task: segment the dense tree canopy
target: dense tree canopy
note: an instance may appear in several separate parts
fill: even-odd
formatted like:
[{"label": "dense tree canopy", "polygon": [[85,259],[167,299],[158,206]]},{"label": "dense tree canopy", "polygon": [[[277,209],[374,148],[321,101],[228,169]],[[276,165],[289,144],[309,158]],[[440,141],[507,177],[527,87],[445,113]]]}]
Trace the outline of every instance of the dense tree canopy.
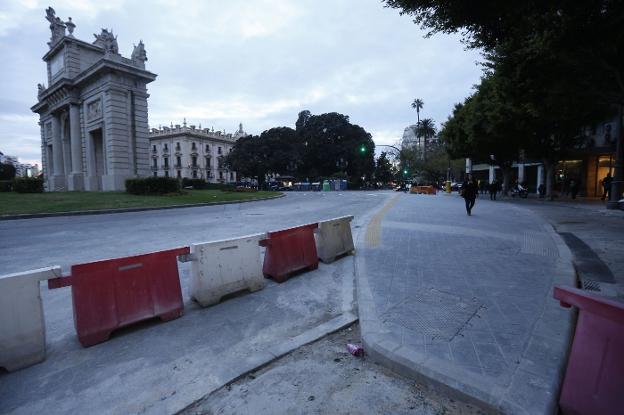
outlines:
[{"label": "dense tree canopy", "polygon": [[14,177],[15,179],[16,171],[15,167],[11,164],[0,163],[0,180],[12,180]]},{"label": "dense tree canopy", "polygon": [[412,16],[415,22],[430,33],[461,33],[469,47],[480,48],[486,59],[486,75],[474,94],[455,108],[453,115],[445,125],[441,135],[447,144],[451,154],[483,158],[491,151],[503,163],[521,148],[529,155],[543,160],[549,172],[547,184],[549,194],[554,163],[571,150],[583,144],[582,128],[610,115],[624,104],[624,2],[617,0],[575,0],[507,2],[488,0],[465,1],[457,0],[385,0],[386,5]]},{"label": "dense tree canopy", "polygon": [[279,127],[266,130],[259,136],[250,136],[239,139],[226,160],[226,166],[238,172],[241,177],[254,177],[262,184],[267,174],[272,174],[296,176],[299,180],[314,180],[334,176],[347,177],[353,182],[360,183],[363,177],[367,180],[371,179],[375,169],[374,152],[374,143],[370,134],[361,127],[350,123],[348,116],[337,113],[314,115],[306,110],[299,113],[295,130],[287,127]]},{"label": "dense tree canopy", "polygon": [[376,162],[375,173],[375,180],[379,182],[386,183],[391,182],[394,178],[395,172],[393,167],[390,161],[387,157],[387,152],[382,152],[378,158]]}]

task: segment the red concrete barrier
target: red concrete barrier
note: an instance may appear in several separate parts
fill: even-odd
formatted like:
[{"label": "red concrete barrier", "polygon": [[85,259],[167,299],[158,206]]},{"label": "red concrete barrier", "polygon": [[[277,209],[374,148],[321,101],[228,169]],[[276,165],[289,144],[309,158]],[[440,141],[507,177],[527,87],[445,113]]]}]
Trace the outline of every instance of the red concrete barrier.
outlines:
[{"label": "red concrete barrier", "polygon": [[183,303],[177,265],[177,256],[189,253],[189,247],[184,247],[141,255],[99,261],[71,266],[71,276],[48,280],[49,289],[71,286],[75,327],[81,344],[86,347],[105,341],[115,329],[149,318],[158,317],[164,322],[183,315]]},{"label": "red concrete barrier", "polygon": [[584,414],[609,415],[622,414],[624,410],[624,304],[574,288],[564,287],[555,287],[554,296],[565,307],[576,306],[579,311],[577,323],[559,402],[562,415],[577,415]]},{"label": "red concrete barrier", "polygon": [[267,232],[267,239],[260,241],[260,245],[266,247],[263,268],[263,273],[277,282],[281,283],[288,279],[291,274],[302,269],[317,269],[319,261],[314,236],[314,230],[318,228],[318,224],[315,223],[273,232]]}]

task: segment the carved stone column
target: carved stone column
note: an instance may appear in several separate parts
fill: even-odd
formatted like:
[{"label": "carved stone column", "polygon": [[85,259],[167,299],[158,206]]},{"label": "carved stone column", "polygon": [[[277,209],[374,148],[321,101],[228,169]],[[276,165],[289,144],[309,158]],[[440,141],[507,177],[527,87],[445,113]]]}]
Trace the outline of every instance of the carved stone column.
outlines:
[{"label": "carved stone column", "polygon": [[61,190],[65,190],[66,184],[64,168],[63,149],[61,134],[60,120],[58,116],[52,115],[51,123],[52,129],[52,148],[53,170],[51,177],[53,182],[49,185],[49,190],[54,191]]},{"label": "carved stone column", "polygon": [[72,191],[84,190],[84,180],[82,164],[82,141],[80,131],[80,110],[78,105],[74,104],[70,104],[69,109],[69,126],[70,132],[72,171],[69,175],[68,179],[68,189]]}]

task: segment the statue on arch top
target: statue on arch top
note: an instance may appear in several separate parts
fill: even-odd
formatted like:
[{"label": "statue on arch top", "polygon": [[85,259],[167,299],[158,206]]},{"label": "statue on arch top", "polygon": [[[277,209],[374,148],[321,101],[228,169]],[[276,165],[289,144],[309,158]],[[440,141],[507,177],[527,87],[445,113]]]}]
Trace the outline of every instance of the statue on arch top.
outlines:
[{"label": "statue on arch top", "polygon": [[134,48],[131,56],[131,60],[135,63],[144,68],[145,66],[145,61],[147,61],[148,60],[143,42],[141,39],[138,45],[134,45]]},{"label": "statue on arch top", "polygon": [[92,43],[95,45],[104,48],[105,53],[119,54],[118,49],[117,37],[113,35],[112,29],[109,31],[103,28],[100,35],[94,34],[94,37],[97,39]]},{"label": "statue on arch top", "polygon": [[65,36],[65,32],[66,26],[59,17],[56,16],[56,11],[51,7],[46,8],[46,19],[50,22],[51,38],[48,44],[51,48],[61,39]]}]

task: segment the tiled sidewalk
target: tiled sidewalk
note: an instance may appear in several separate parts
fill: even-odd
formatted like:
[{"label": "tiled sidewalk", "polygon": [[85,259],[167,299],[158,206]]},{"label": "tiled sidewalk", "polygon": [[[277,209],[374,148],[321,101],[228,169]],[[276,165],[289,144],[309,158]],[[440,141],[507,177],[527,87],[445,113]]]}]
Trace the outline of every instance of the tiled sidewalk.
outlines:
[{"label": "tiled sidewalk", "polygon": [[574,284],[574,274],[568,249],[548,225],[525,208],[479,200],[470,218],[466,215],[462,199],[455,196],[400,195],[381,220],[381,243],[373,245],[363,240],[357,256],[358,294],[362,334],[369,354],[401,373],[433,382],[493,410],[518,414],[552,413],[555,407],[572,324],[572,312],[561,308],[552,297],[552,284]]}]

